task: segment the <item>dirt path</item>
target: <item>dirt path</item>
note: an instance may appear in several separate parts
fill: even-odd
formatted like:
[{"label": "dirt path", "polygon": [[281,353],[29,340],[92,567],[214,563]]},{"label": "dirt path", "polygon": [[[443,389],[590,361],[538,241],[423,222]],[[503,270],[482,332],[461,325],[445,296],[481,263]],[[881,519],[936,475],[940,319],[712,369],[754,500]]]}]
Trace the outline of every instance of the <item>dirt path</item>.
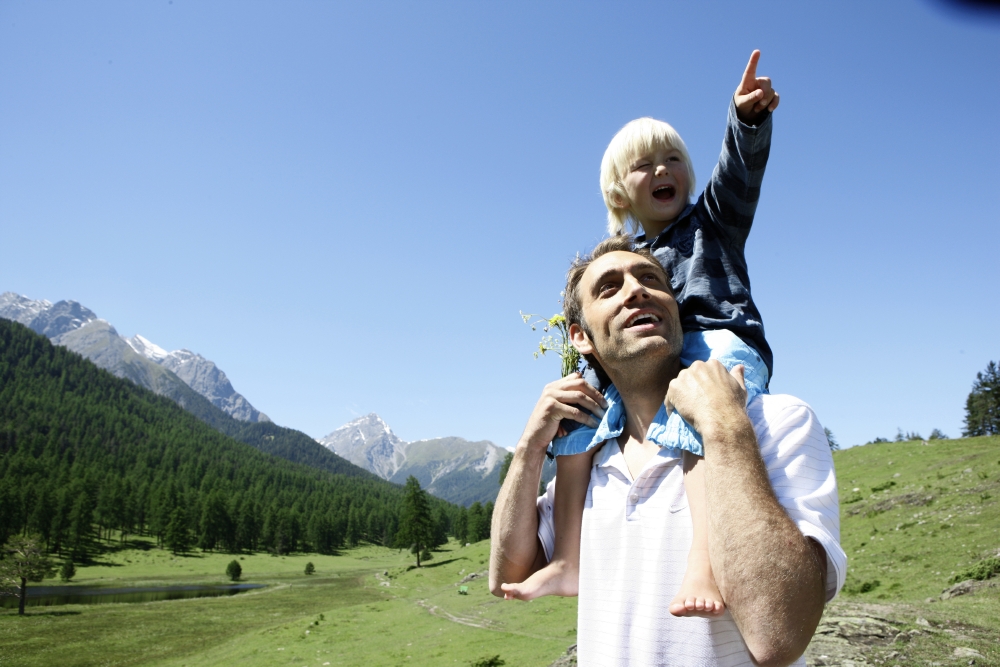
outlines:
[{"label": "dirt path", "polygon": [[474,619],[469,617],[456,615],[446,611],[435,605],[429,603],[425,600],[417,600],[416,604],[424,609],[434,616],[456,623],[475,628],[491,630],[496,629],[495,624],[485,619]]}]

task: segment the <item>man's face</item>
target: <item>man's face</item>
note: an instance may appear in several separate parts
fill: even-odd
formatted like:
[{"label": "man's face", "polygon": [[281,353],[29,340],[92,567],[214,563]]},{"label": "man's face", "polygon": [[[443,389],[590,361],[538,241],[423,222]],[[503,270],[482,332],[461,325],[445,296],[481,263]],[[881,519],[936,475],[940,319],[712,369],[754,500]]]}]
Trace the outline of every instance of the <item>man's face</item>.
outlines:
[{"label": "man's face", "polygon": [[629,208],[633,216],[645,225],[650,224],[658,226],[664,223],[671,223],[677,219],[688,203],[689,179],[687,167],[680,152],[667,146],[656,149],[647,155],[638,156],[630,163],[629,170],[622,181],[629,200]]},{"label": "man's face", "polygon": [[583,354],[594,354],[610,376],[619,362],[642,358],[652,361],[658,357],[678,357],[683,343],[683,336],[679,320],[677,304],[666,281],[663,269],[653,261],[635,253],[618,251],[606,254],[593,261],[584,272],[578,287],[583,316],[589,330],[586,337],[578,328],[573,340]]}]

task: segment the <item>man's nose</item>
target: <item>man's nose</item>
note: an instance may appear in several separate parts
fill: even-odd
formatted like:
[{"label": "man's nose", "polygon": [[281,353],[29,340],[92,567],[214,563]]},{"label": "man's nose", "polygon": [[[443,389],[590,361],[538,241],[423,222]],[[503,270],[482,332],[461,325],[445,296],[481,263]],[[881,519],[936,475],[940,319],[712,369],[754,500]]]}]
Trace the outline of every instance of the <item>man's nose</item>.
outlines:
[{"label": "man's nose", "polygon": [[625,281],[623,286],[625,293],[625,298],[626,302],[646,299],[650,296],[648,291],[643,283],[633,276],[628,276]]}]

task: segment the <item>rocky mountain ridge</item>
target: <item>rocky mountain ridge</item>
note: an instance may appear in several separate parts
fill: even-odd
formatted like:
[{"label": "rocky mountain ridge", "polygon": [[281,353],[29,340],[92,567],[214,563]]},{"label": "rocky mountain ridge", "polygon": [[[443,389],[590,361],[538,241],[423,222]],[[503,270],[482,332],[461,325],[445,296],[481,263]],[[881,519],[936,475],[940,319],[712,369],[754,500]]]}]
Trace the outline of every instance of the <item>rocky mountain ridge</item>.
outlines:
[{"label": "rocky mountain ridge", "polygon": [[0,293],[0,317],[18,322],[47,337],[55,344],[66,347],[116,375],[130,380],[157,393],[168,396],[185,407],[185,394],[192,390],[208,399],[211,403],[236,419],[251,422],[270,422],[269,418],[235,390],[224,372],[213,362],[192,351],[184,349],[168,352],[140,335],[129,338],[120,335],[110,323],[101,319],[92,311],[76,301],[65,300],[54,303],[44,300],[36,300],[11,292]]},{"label": "rocky mountain ridge", "polygon": [[495,499],[499,489],[499,469],[508,451],[488,441],[473,442],[457,437],[449,437],[407,442],[399,438],[377,414],[371,413],[342,426],[317,441],[345,459],[388,480],[402,484],[412,474],[429,493],[446,500],[467,506],[476,501],[484,503]]}]

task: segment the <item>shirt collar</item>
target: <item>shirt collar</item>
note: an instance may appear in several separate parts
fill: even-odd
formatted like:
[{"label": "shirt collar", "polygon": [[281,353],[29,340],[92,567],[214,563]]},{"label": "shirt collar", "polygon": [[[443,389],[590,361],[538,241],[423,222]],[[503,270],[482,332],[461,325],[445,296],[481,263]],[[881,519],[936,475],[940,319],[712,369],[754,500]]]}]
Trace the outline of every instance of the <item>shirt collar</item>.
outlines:
[{"label": "shirt collar", "polygon": [[[616,440],[624,431],[626,423],[626,413],[624,404],[618,391],[612,383],[604,393],[608,406],[598,427],[595,439],[605,441],[601,449],[595,456],[594,467],[611,466],[620,468],[625,465],[624,459],[615,462],[615,455],[624,457]],[[665,406],[661,405],[657,414],[647,432],[646,438],[651,440],[651,434],[657,429],[662,430],[662,424],[666,423],[667,416]],[[661,446],[657,456],[665,461],[676,459],[681,455],[675,449]]]}]

